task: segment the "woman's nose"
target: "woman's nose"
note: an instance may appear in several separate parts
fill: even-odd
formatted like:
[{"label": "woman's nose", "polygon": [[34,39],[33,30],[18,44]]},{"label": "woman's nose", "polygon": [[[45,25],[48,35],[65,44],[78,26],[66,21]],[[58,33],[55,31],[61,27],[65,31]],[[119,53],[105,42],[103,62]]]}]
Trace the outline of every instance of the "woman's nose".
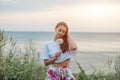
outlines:
[{"label": "woman's nose", "polygon": [[62,34],[62,31],[59,33]]}]

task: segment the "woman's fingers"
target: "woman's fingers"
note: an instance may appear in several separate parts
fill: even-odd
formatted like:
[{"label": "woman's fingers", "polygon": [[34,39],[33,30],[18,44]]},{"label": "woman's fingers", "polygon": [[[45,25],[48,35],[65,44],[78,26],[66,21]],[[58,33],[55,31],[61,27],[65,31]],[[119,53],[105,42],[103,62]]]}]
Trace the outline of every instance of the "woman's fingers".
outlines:
[{"label": "woman's fingers", "polygon": [[61,52],[56,52],[55,57],[59,57],[61,54]]}]

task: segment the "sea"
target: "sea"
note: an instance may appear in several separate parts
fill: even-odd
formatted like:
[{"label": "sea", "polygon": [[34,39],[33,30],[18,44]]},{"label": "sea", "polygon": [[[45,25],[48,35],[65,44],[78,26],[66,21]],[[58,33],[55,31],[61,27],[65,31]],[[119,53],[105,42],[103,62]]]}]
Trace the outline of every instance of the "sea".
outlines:
[{"label": "sea", "polygon": [[[115,60],[118,54],[120,54],[120,33],[106,32],[70,32],[72,38],[75,42],[77,44],[78,50],[79,51],[78,54],[72,57],[70,65],[71,71],[76,73],[79,72],[80,72],[80,70],[78,66],[75,61],[76,60],[85,71],[85,73],[91,73],[99,71],[110,72],[110,71],[114,71],[114,68]],[[36,32],[28,31],[30,32],[22,31],[5,31],[5,35],[9,38],[12,36],[19,46],[22,47],[28,42],[31,41],[34,43],[35,43],[36,49],[41,53],[43,49],[44,44],[48,41],[53,39],[55,33],[53,32]]]}]

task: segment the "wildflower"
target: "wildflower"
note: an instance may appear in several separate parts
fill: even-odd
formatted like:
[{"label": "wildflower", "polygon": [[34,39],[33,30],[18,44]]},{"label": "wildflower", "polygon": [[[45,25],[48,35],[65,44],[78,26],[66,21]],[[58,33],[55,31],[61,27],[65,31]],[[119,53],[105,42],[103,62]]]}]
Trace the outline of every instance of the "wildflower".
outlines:
[{"label": "wildflower", "polygon": [[56,40],[57,44],[62,44],[63,43],[63,39],[61,38],[60,38]]}]

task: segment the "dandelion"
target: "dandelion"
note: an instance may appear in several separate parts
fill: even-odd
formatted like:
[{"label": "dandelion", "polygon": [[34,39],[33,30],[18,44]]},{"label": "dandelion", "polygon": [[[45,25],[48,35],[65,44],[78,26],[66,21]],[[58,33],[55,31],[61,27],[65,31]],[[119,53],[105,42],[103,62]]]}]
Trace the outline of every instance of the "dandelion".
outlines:
[{"label": "dandelion", "polygon": [[63,43],[63,39],[61,38],[60,38],[56,40],[57,44],[62,44]]}]

